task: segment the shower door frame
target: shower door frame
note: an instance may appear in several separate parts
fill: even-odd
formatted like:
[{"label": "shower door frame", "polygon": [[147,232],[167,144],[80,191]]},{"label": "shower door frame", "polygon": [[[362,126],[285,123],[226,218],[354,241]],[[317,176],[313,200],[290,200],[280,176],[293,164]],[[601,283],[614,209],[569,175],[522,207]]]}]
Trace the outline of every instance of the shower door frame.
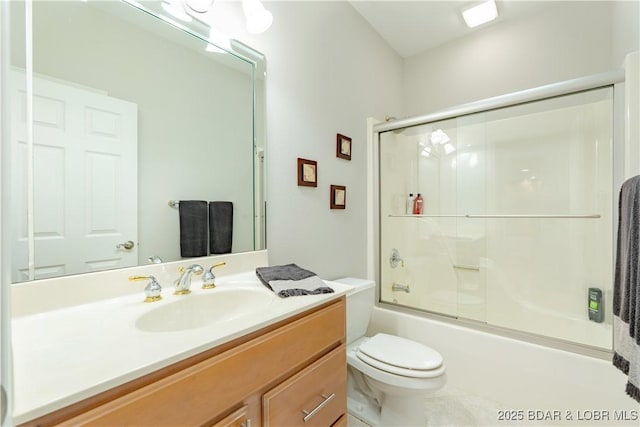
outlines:
[{"label": "shower door frame", "polygon": [[616,235],[618,219],[617,202],[618,192],[616,191],[627,178],[640,173],[640,158],[630,159],[628,153],[638,153],[640,149],[637,143],[625,140],[624,126],[625,94],[624,86],[625,74],[624,69],[551,84],[460,105],[423,115],[385,122],[377,122],[373,119],[368,120],[369,153],[368,160],[368,173],[370,209],[371,214],[367,220],[372,236],[369,247],[368,275],[376,281],[376,307],[433,319],[532,343],[607,360],[611,358],[612,351],[587,345],[483,323],[434,312],[402,306],[382,301],[381,296],[381,265],[383,258],[380,247],[381,230],[380,209],[380,133],[453,118],[527,103],[604,87],[613,87],[613,115],[612,182],[614,199],[612,236]]}]

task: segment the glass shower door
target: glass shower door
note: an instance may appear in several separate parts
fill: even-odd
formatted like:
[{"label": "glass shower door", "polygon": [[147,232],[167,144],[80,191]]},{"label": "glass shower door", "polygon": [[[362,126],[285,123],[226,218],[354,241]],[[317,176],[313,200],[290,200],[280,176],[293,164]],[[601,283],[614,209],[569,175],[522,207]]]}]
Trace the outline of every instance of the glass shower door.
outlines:
[{"label": "glass shower door", "polygon": [[588,289],[594,287],[602,289],[606,301],[610,299],[613,273],[613,218],[614,195],[612,189],[612,89],[600,89],[486,113],[486,129],[488,155],[486,209],[497,216],[487,219],[487,320],[490,324],[603,348],[611,347],[611,321],[609,312],[604,323],[589,322],[587,309]]},{"label": "glass shower door", "polygon": [[[589,322],[587,306],[588,289],[592,287],[602,289],[607,307],[611,291],[613,260],[613,208],[612,125],[613,97],[612,88],[603,88],[380,133],[380,277],[382,301],[509,329],[607,349],[611,347],[611,316],[606,311],[603,323]],[[420,192],[424,200],[424,212],[419,216],[405,210],[407,196]]]}]

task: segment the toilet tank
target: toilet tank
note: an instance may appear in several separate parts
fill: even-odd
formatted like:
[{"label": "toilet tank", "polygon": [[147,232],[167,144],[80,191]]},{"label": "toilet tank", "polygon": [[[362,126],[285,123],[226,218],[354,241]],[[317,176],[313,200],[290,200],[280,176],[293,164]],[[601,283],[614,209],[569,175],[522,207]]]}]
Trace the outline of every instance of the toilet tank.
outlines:
[{"label": "toilet tank", "polygon": [[354,289],[347,293],[346,302],[347,300],[346,315],[347,330],[346,335],[348,344],[365,335],[374,305],[375,293],[375,283],[371,280],[352,278],[348,277],[334,280],[334,282],[342,283],[347,285],[354,286]]}]

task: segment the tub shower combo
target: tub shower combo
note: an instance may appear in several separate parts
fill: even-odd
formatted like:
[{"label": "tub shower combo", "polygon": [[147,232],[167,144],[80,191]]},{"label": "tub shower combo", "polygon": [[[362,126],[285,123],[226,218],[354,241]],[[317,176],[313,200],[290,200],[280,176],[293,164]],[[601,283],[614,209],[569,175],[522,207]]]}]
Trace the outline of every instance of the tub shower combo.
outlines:
[{"label": "tub shower combo", "polygon": [[[377,141],[379,227],[378,268],[381,302],[398,308],[442,315],[498,330],[596,350],[611,351],[612,333],[611,300],[614,250],[614,229],[617,219],[617,189],[621,180],[616,162],[621,158],[614,148],[614,84],[621,79],[608,74],[508,95],[417,118],[382,124],[374,128]],[[423,212],[415,215],[407,206],[409,193],[423,195]]]}]

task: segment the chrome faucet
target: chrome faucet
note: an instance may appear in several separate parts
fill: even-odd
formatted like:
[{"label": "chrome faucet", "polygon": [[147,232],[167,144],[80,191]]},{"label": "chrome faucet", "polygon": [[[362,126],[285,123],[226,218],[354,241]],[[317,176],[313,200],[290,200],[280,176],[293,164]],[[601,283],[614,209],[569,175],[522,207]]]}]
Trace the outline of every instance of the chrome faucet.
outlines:
[{"label": "chrome faucet", "polygon": [[149,263],[154,264],[159,264],[163,262],[162,258],[156,255],[153,255],[149,257],[148,258]]},{"label": "chrome faucet", "polygon": [[203,276],[203,280],[202,289],[210,289],[215,288],[215,275],[214,275],[212,270],[217,267],[226,265],[226,262],[219,262],[209,267],[206,271]]},{"label": "chrome faucet", "polygon": [[135,275],[129,277],[129,281],[137,281],[148,280],[146,287],[144,288],[145,296],[145,302],[152,302],[157,301],[161,299],[161,292],[162,290],[160,285],[157,281],[155,277],[150,275],[146,276]]},{"label": "chrome faucet", "polygon": [[197,264],[193,264],[185,268],[181,266],[178,270],[181,274],[180,274],[179,278],[174,281],[175,289],[174,295],[184,295],[190,293],[191,277],[193,273],[197,275],[202,274],[204,270],[202,266]]}]

